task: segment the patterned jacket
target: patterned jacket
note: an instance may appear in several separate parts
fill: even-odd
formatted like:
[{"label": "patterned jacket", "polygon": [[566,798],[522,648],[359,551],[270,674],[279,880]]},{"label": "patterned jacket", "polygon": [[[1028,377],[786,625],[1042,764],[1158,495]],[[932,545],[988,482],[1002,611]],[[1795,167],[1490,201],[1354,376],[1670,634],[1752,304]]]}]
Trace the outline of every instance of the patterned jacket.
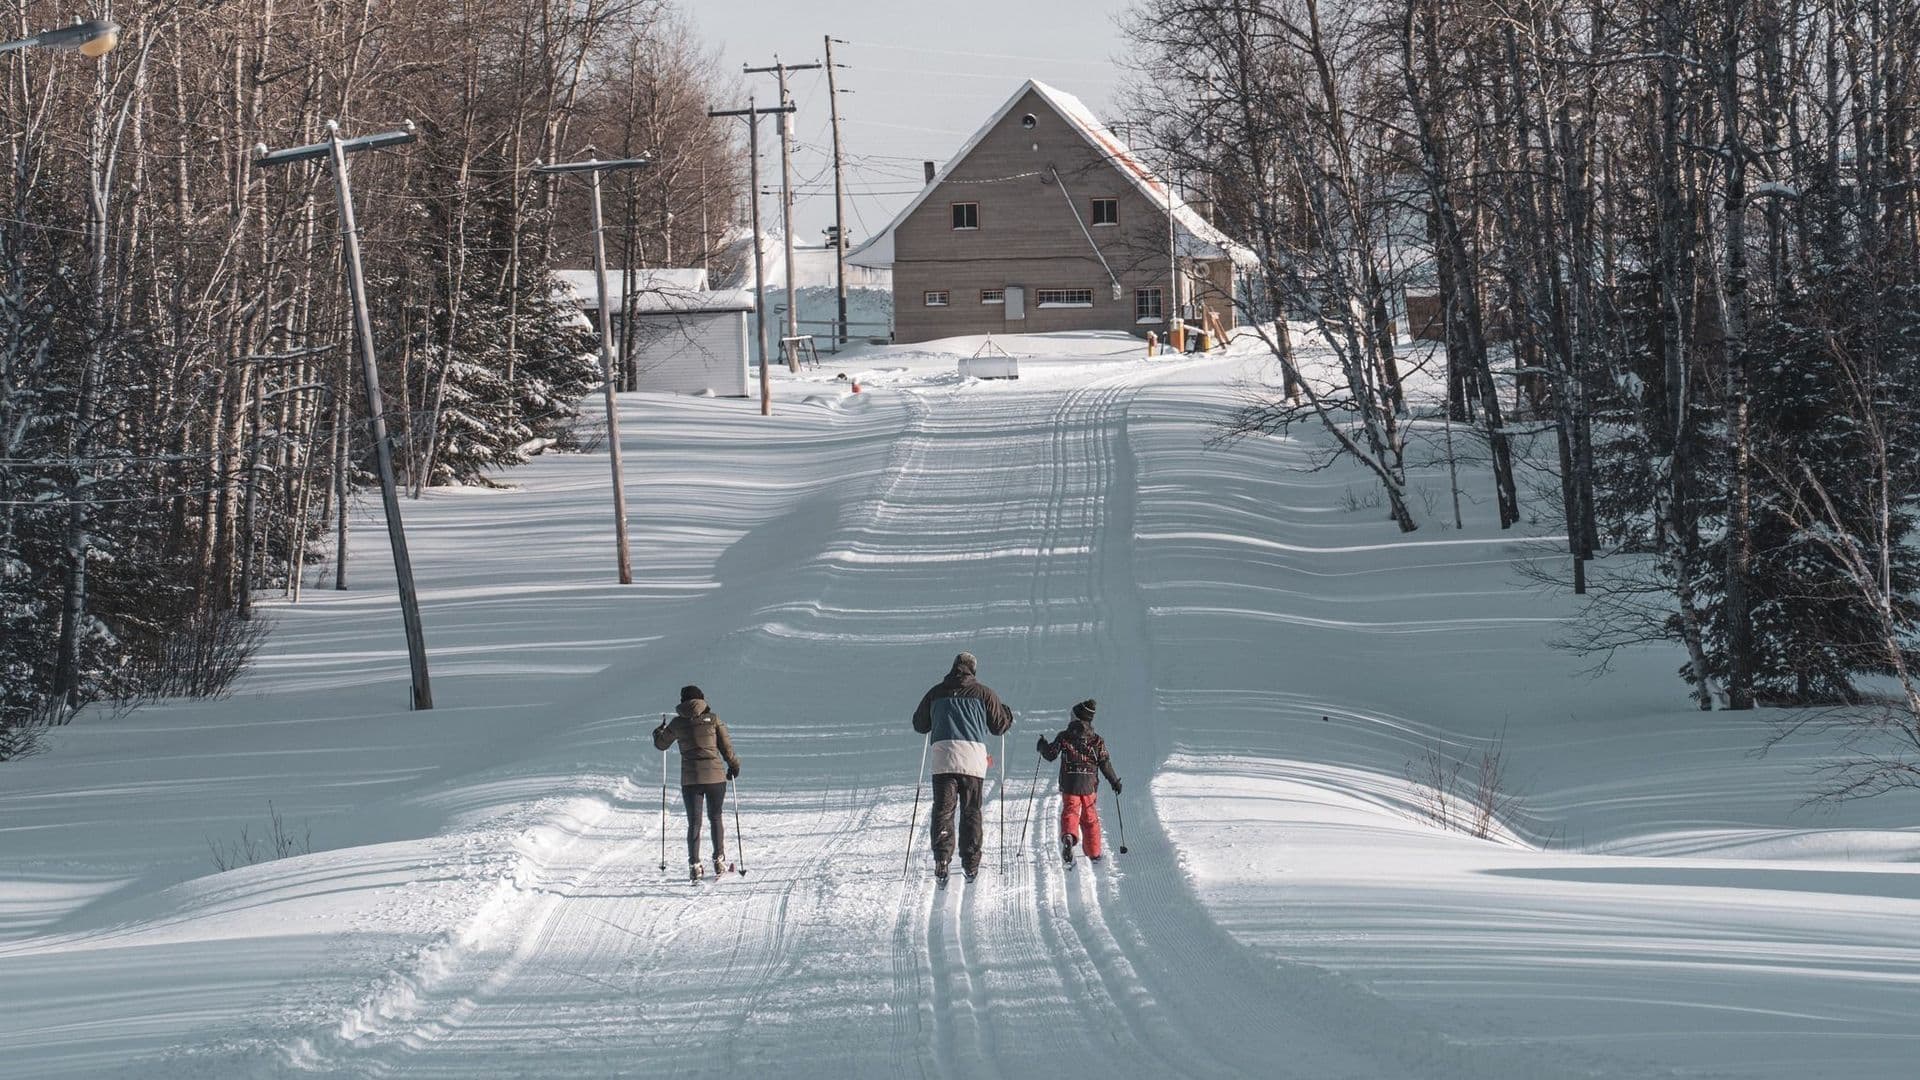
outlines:
[{"label": "patterned jacket", "polygon": [[1104,774],[1110,785],[1118,786],[1119,781],[1111,764],[1104,740],[1093,729],[1091,724],[1076,717],[1063,732],[1050,741],[1042,739],[1037,750],[1047,761],[1060,760],[1059,784],[1062,794],[1085,795],[1096,793],[1098,786],[1098,774]]}]

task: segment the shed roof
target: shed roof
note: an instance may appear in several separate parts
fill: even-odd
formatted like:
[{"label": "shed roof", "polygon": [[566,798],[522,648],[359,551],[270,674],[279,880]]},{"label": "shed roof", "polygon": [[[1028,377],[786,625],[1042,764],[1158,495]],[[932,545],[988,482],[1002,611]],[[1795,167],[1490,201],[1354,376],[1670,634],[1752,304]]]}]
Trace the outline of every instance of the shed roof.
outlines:
[{"label": "shed roof", "polygon": [[1038,95],[1139,191],[1157,206],[1169,206],[1179,234],[1181,255],[1198,258],[1229,258],[1242,266],[1258,260],[1251,250],[1231,240],[1176,194],[1141,161],[1135,152],[1092,113],[1077,97],[1030,78],[1015,91],[940,169],[934,178],[886,226],[848,255],[848,262],[864,266],[891,266],[893,259],[893,235],[896,228],[928,198],[1030,91]]},{"label": "shed roof", "polygon": [[[635,287],[630,301],[624,291],[626,272],[610,269],[607,274],[608,299],[611,306],[644,314],[747,312],[754,310],[753,292],[743,289],[709,289],[707,271],[696,268],[646,268],[633,270]],[[599,301],[594,270],[564,269],[554,271],[555,276],[582,309],[596,309]]]}]

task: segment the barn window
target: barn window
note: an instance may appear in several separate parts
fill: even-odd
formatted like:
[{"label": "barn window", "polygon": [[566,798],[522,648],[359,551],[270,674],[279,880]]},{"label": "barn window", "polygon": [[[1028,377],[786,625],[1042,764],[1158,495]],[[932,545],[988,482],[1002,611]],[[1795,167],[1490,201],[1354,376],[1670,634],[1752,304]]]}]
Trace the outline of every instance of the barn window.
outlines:
[{"label": "barn window", "polygon": [[980,293],[980,303],[990,305],[998,305],[1006,303],[1004,289],[998,288],[982,289]]},{"label": "barn window", "polygon": [[931,290],[924,293],[926,307],[943,307],[949,305],[949,292],[945,290]]},{"label": "barn window", "polygon": [[1160,322],[1163,316],[1162,291],[1159,287],[1135,289],[1136,322]]},{"label": "barn window", "polygon": [[1037,289],[1035,294],[1037,306],[1041,308],[1072,307],[1093,307],[1093,289]]},{"label": "barn window", "polygon": [[954,229],[977,229],[979,225],[979,209],[977,203],[952,203],[952,221]]},{"label": "barn window", "polygon": [[1092,218],[1092,224],[1096,226],[1109,226],[1118,224],[1118,198],[1104,197],[1096,197],[1091,200]]}]

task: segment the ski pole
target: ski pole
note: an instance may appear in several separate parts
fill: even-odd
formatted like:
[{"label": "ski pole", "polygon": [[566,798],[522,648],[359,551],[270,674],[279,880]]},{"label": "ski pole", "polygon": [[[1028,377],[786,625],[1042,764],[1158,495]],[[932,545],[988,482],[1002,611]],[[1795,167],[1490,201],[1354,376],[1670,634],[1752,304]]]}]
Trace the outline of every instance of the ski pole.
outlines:
[{"label": "ski pole", "polygon": [[1043,759],[1036,755],[1034,774],[1030,786],[1030,793],[1020,836],[1019,846],[1024,850],[1027,831],[1037,790],[1038,777]]},{"label": "ski pole", "polygon": [[1115,792],[1115,808],[1120,837],[1119,854],[1125,854],[1129,851],[1125,841],[1124,818],[1120,793]]},{"label": "ski pole", "polygon": [[999,791],[1000,817],[998,842],[1000,871],[1004,876],[1007,869],[1007,858],[1005,842],[1006,824],[1006,810],[1005,787],[1006,779],[1005,732],[1000,735],[1000,776]]},{"label": "ski pole", "polygon": [[917,825],[917,810],[920,799],[922,784],[924,780],[926,759],[930,742],[930,731],[923,740],[923,753],[919,769],[916,774],[916,788],[906,853],[903,862],[903,881],[910,868],[912,846]]},{"label": "ski pole", "polygon": [[728,781],[732,786],[735,822],[735,831],[734,844],[736,856],[736,869],[740,876],[746,876],[747,870],[744,855],[744,848],[743,835],[740,823],[740,812],[737,779]]},{"label": "ski pole", "polygon": [[[661,753],[661,798],[660,855],[659,868],[663,873],[666,869],[667,794],[667,752],[662,748]],[[662,723],[666,724],[666,714],[662,713]]]}]

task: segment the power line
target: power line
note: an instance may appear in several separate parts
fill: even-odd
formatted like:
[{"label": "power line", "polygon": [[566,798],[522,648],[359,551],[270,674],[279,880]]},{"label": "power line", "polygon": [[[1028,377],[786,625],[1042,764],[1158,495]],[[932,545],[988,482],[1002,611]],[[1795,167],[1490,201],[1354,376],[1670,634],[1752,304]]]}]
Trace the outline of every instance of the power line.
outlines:
[{"label": "power line", "polygon": [[980,59],[993,59],[1112,68],[1111,60],[1091,60],[1066,58],[935,49],[918,46],[895,45],[871,42],[846,42],[859,47]]}]

